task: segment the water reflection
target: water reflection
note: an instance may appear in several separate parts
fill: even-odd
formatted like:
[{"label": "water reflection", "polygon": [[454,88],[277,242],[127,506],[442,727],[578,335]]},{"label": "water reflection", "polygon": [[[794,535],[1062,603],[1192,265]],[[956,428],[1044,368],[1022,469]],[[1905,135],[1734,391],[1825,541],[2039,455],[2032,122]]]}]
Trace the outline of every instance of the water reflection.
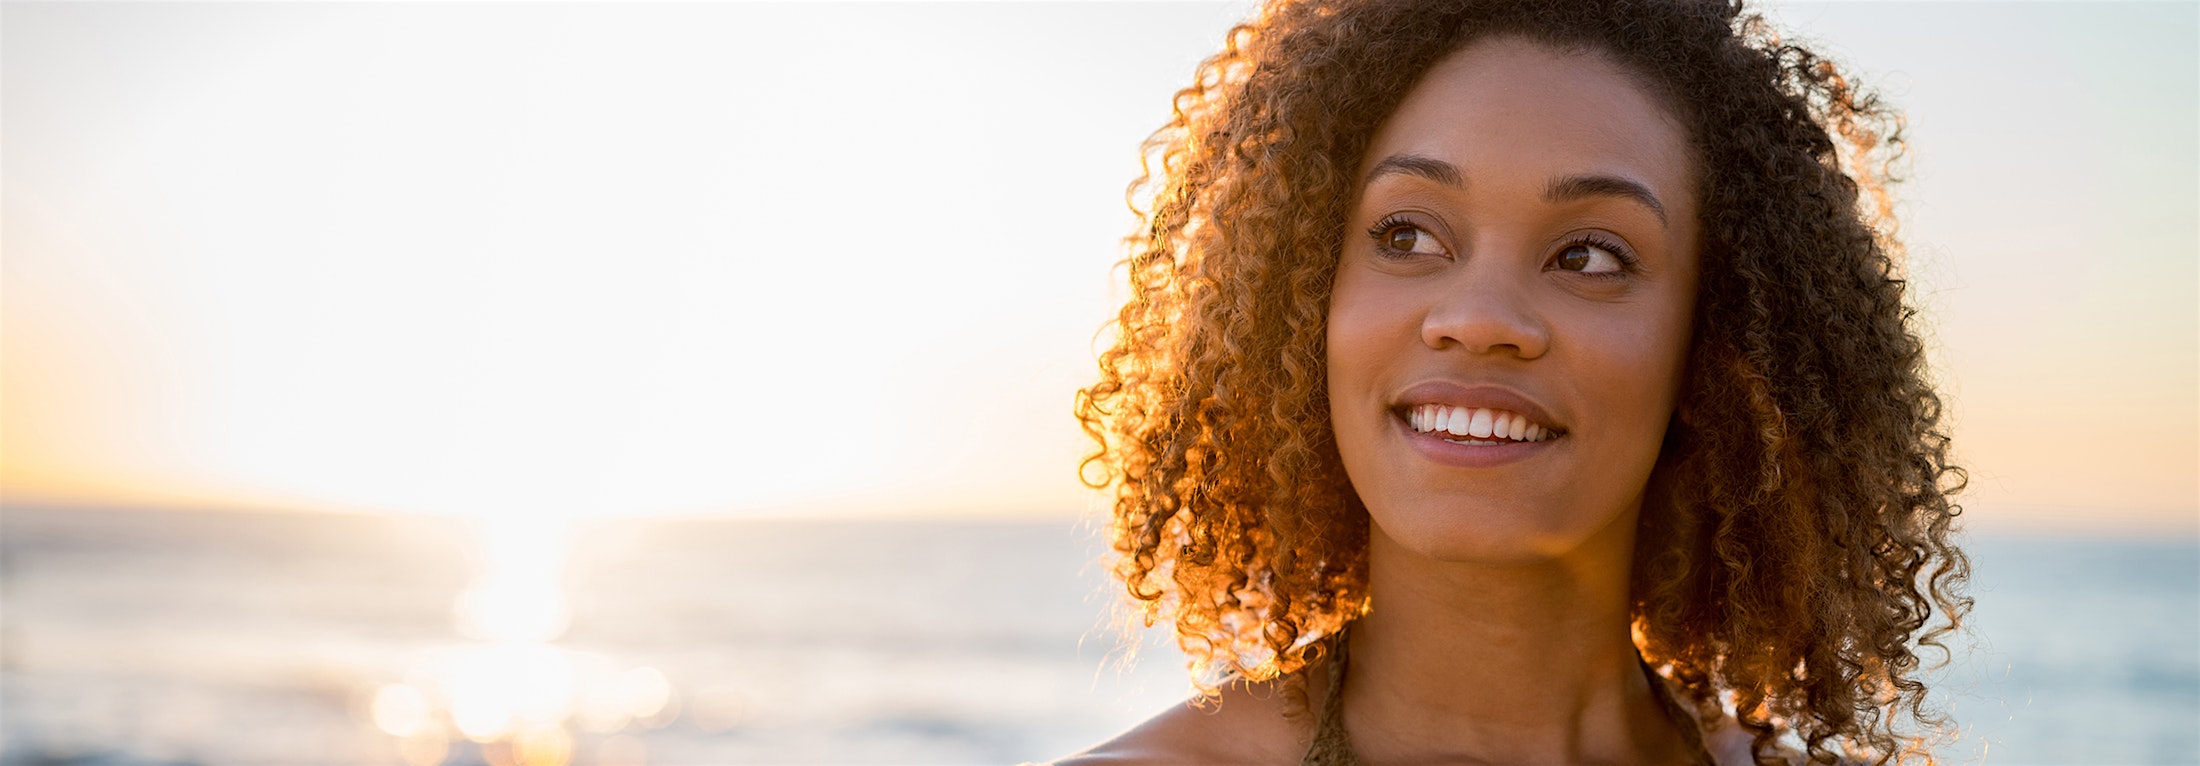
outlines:
[{"label": "water reflection", "polygon": [[571,545],[570,522],[508,519],[481,521],[475,544],[480,571],[453,605],[459,633],[469,638],[505,642],[546,642],[561,636],[569,625],[570,611],[562,586]]},{"label": "water reflection", "polygon": [[1098,670],[1111,644],[1094,638],[1102,571],[1085,567],[1096,553],[1068,524],[639,521],[463,526],[451,520],[296,513],[201,513],[9,506],[0,515],[0,766],[179,766],[205,764],[480,766],[529,764],[882,763],[1010,763],[1056,757],[1130,724],[1182,694],[1182,675],[1171,658],[1146,663],[1134,679]]},{"label": "water reflection", "polygon": [[[570,627],[571,611],[565,589],[572,534],[571,525],[552,521],[497,520],[480,523],[473,550],[478,572],[453,603],[455,633],[476,642],[432,648],[410,663],[402,681],[384,684],[376,690],[366,715],[377,729],[396,740],[399,757],[413,766],[442,764],[453,755],[452,742],[462,738],[478,746],[480,756],[493,766],[564,766],[575,758],[575,730],[604,735],[663,727],[677,717],[678,699],[664,672],[649,666],[623,667],[605,655],[569,650],[553,643]],[[610,737],[597,748],[595,762],[647,763],[647,748],[640,739]]]}]

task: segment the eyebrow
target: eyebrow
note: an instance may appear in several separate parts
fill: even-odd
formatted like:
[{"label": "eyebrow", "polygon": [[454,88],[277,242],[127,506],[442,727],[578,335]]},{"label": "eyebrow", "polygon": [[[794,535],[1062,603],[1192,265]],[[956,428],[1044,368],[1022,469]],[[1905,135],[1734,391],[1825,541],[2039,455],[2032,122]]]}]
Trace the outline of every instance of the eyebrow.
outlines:
[{"label": "eyebrow", "polygon": [[1464,188],[1464,182],[1457,168],[1448,162],[1416,155],[1400,154],[1387,157],[1376,164],[1369,172],[1363,181],[1363,185],[1386,175],[1401,174],[1417,176],[1454,188]]},{"label": "eyebrow", "polygon": [[[1583,174],[1554,178],[1544,187],[1543,198],[1550,203],[1564,203],[1592,197],[1614,197],[1632,200],[1649,209],[1663,225],[1671,225],[1665,206],[1645,185],[1632,180],[1611,175]],[[1457,167],[1445,161],[1418,155],[1400,154],[1384,158],[1370,170],[1363,182],[1368,183],[1387,175],[1411,175],[1454,188],[1465,188],[1464,179]]]},{"label": "eyebrow", "polygon": [[1553,179],[1546,187],[1543,195],[1546,200],[1555,203],[1568,202],[1591,197],[1615,197],[1635,200],[1654,213],[1662,225],[1670,225],[1665,208],[1655,195],[1645,186],[1633,180],[1607,175],[1574,175]]}]

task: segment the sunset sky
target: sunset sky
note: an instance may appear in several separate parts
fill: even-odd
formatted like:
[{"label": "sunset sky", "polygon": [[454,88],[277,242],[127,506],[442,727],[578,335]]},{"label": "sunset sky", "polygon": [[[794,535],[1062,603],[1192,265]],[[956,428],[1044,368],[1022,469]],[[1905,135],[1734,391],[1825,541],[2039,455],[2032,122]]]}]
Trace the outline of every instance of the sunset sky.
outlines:
[{"label": "sunset sky", "polygon": [[[1074,476],[1086,442],[1069,413],[1073,391],[1092,376],[1093,336],[1121,298],[1118,240],[1133,224],[1122,200],[1140,142],[1246,4],[62,4],[10,3],[0,10],[0,485],[8,501],[352,510],[513,518],[697,514],[940,514],[1069,518],[1095,502]],[[1787,30],[1830,51],[1907,112],[1913,160],[1901,210],[1915,284],[1981,527],[2084,533],[2194,532],[2200,498],[2200,5],[2188,3],[1874,3],[1776,6]]]}]

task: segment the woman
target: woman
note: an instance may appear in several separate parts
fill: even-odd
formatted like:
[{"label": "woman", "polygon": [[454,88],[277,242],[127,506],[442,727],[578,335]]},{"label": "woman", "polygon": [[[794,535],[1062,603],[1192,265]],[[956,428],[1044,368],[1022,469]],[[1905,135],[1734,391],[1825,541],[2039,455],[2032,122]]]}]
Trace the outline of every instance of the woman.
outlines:
[{"label": "woman", "polygon": [[1968,563],[1949,539],[1960,484],[1903,294],[1882,180],[1899,143],[1896,119],[1811,52],[1776,40],[1736,5],[1698,0],[1480,2],[1274,2],[1234,32],[1176,100],[1175,119],[1149,141],[1148,208],[1129,263],[1132,291],[1096,384],[1081,392],[1077,415],[1099,443],[1087,479],[1114,489],[1116,567],[1147,621],[1171,620],[1205,694],[1067,763],[1722,763],[1929,759],[1910,724],[1943,725],[1925,706],[1917,650],[1961,623]]}]

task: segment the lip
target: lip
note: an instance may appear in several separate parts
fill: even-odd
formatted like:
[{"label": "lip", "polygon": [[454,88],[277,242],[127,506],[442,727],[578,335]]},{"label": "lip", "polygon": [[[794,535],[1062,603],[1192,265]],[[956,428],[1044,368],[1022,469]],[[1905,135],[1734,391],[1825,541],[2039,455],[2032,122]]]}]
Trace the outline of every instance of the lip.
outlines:
[{"label": "lip", "polygon": [[[1525,460],[1565,443],[1566,428],[1556,422],[1545,408],[1519,392],[1499,386],[1468,386],[1446,381],[1430,381],[1410,387],[1397,398],[1389,412],[1390,421],[1412,447],[1426,458],[1439,464],[1463,468],[1485,468],[1501,466]],[[1520,442],[1486,446],[1461,444],[1433,435],[1415,431],[1402,414],[1407,410],[1426,403],[1456,407],[1502,409],[1526,416],[1530,421],[1558,432],[1561,437],[1539,442]]]}]

